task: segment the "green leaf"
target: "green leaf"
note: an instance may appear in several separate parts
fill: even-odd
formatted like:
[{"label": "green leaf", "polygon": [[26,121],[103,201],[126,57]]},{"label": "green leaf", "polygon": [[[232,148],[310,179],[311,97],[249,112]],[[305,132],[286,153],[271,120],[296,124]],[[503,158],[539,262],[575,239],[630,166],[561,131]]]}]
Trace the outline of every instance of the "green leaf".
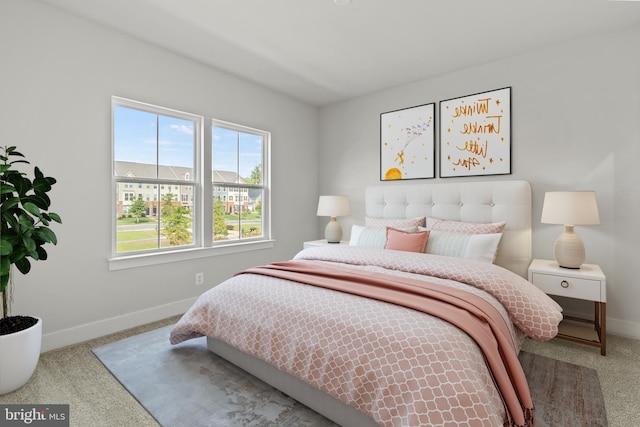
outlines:
[{"label": "green leaf", "polygon": [[32,187],[31,181],[27,178],[23,177],[22,174],[12,174],[7,177],[7,180],[12,184],[13,184],[16,190],[19,195],[23,195],[27,193]]},{"label": "green leaf", "polygon": [[30,195],[25,197],[22,201],[28,201],[33,203],[37,206],[42,210],[47,210],[49,207],[48,198],[45,198],[40,195],[36,194],[32,195]]},{"label": "green leaf", "polygon": [[28,253],[35,252],[37,246],[35,241],[28,235],[23,235],[22,240],[24,247]]},{"label": "green leaf", "polygon": [[46,210],[47,209],[48,209],[51,204],[51,200],[50,199],[46,193],[39,192],[38,194],[37,192],[37,197],[41,198],[47,206]]},{"label": "green leaf", "polygon": [[21,259],[26,257],[28,254],[26,249],[23,244],[22,240],[18,240],[14,245],[14,249],[12,253],[9,257],[10,262],[15,264],[16,263]]},{"label": "green leaf", "polygon": [[15,150],[18,148],[15,146],[11,146],[13,147],[10,147],[6,150],[8,155],[10,156],[14,156],[25,157],[23,154]]},{"label": "green leaf", "polygon": [[23,233],[29,230],[34,228],[34,220],[30,216],[25,213],[23,213],[19,215],[18,219]]},{"label": "green leaf", "polygon": [[8,240],[3,237],[0,241],[0,256],[6,256],[12,253],[13,249],[12,245]]},{"label": "green leaf", "polygon": [[7,194],[11,193],[15,191],[15,189],[12,185],[2,183],[4,184],[0,184],[0,194]]},{"label": "green leaf", "polygon": [[50,212],[48,213],[51,219],[52,220],[58,223],[62,223],[60,216],[56,213],[52,212]]},{"label": "green leaf", "polygon": [[39,218],[41,215],[40,210],[34,203],[30,202],[23,203],[23,207],[26,211]]},{"label": "green leaf", "polygon": [[29,164],[29,162],[25,160],[14,160],[10,162],[10,164],[14,164],[19,163]]},{"label": "green leaf", "polygon": [[0,207],[0,211],[5,212],[9,210],[19,204],[20,200],[18,197],[13,197],[9,199],[4,201]]},{"label": "green leaf", "polygon": [[48,257],[46,250],[40,246],[37,249],[38,257],[39,257],[38,259],[42,261],[47,259]]},{"label": "green leaf", "polygon": [[51,243],[55,245],[56,243],[57,245],[57,238],[54,232],[48,228],[46,227],[39,227],[34,231],[34,235],[40,239],[41,241]]},{"label": "green leaf", "polygon": [[13,229],[19,229],[19,224],[16,218],[15,218],[11,212],[6,211],[2,211],[1,215],[2,217],[2,221],[6,222],[12,230]]},{"label": "green leaf", "polygon": [[45,193],[51,190],[51,186],[47,180],[43,177],[38,177],[34,179],[33,184],[33,188],[35,192],[40,193]]},{"label": "green leaf", "polygon": [[21,273],[26,274],[30,271],[31,265],[28,259],[24,258],[21,258],[14,263],[16,267]]}]

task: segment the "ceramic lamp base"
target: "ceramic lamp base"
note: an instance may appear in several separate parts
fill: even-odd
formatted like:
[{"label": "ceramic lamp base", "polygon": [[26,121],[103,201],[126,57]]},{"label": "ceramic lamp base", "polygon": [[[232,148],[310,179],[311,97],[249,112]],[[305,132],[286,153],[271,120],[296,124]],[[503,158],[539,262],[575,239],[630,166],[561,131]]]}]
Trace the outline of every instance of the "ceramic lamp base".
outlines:
[{"label": "ceramic lamp base", "polygon": [[585,248],[583,243],[579,236],[573,230],[574,227],[570,225],[565,225],[565,230],[557,239],[555,243],[554,250],[555,258],[561,268],[579,269],[585,260]]},{"label": "ceramic lamp base", "polygon": [[328,243],[339,243],[342,238],[342,230],[341,226],[337,221],[335,217],[332,217],[330,222],[327,225],[325,229],[325,238]]}]

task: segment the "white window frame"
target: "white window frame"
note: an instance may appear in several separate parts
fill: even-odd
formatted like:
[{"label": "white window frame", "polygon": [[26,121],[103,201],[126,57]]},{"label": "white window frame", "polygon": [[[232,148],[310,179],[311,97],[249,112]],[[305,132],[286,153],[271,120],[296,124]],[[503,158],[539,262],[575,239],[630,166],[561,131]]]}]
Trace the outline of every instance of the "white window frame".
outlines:
[{"label": "white window frame", "polygon": [[[263,235],[259,238],[217,242],[213,242],[213,187],[211,177],[212,164],[211,149],[211,127],[203,126],[205,117],[124,98],[112,96],[111,179],[111,188],[112,200],[110,213],[112,232],[111,255],[108,260],[109,270],[120,270],[182,261],[269,248],[274,247],[274,241],[271,236],[270,217],[270,133],[225,122],[211,121],[255,132],[259,132],[266,135],[264,142],[263,159],[264,198],[263,203]],[[194,152],[195,160],[192,181],[174,182],[162,182],[168,185],[193,185],[196,200],[193,209],[193,244],[183,247],[161,248],[154,250],[126,253],[117,253],[117,222],[114,218],[117,207],[117,184],[122,181],[137,182],[130,177],[116,177],[114,165],[114,108],[120,106],[137,109],[153,113],[195,121],[196,127],[193,132],[196,137]],[[157,180],[160,185],[162,180]],[[142,179],[146,182],[150,179]]]}]

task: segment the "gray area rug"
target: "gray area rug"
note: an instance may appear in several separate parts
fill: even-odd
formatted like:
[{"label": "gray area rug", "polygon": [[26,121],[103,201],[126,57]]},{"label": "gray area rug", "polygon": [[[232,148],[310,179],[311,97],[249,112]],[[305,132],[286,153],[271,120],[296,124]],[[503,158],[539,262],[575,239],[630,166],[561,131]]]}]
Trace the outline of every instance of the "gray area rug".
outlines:
[{"label": "gray area rug", "polygon": [[[334,423],[207,350],[204,337],[172,346],[167,342],[172,325],[92,349],[94,354],[118,380],[162,426],[170,427],[177,426],[303,426],[313,427],[336,426]],[[520,358],[529,382],[536,409],[536,427],[583,426],[607,426],[606,414],[598,378],[595,370],[528,353],[522,352]]]}]

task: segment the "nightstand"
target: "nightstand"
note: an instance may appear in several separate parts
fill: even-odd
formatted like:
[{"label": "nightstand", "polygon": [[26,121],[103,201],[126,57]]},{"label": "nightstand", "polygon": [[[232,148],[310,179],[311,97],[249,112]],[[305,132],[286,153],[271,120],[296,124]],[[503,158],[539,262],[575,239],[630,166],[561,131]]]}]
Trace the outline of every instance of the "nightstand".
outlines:
[{"label": "nightstand", "polygon": [[[580,269],[570,269],[559,267],[557,261],[534,259],[530,265],[528,272],[529,281],[547,294],[590,301],[594,302],[594,316],[593,320],[565,316],[559,328],[558,338],[589,345],[600,348],[602,356],[606,355],[606,278],[599,266],[591,264],[583,264]],[[585,327],[585,323],[592,326]]]},{"label": "nightstand", "polygon": [[[303,247],[305,249],[312,247],[315,247],[329,245],[336,245],[339,243],[329,243],[326,239],[322,239],[320,240],[308,241],[304,242]],[[350,243],[347,241],[342,241],[338,244],[343,245],[347,245]]]}]

